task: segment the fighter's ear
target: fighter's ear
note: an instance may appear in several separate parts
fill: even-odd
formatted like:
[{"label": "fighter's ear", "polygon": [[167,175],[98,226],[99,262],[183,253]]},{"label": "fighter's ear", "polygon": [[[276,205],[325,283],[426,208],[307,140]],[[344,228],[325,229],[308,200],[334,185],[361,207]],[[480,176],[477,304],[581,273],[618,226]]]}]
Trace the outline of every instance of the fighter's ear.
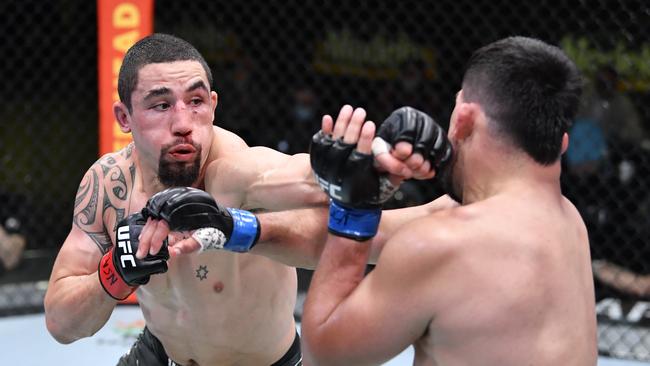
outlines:
[{"label": "fighter's ear", "polygon": [[212,118],[212,122],[214,122],[214,118],[215,112],[218,102],[218,94],[216,91],[212,91],[210,92],[210,96],[212,107],[212,113],[213,117]]},{"label": "fighter's ear", "polygon": [[125,104],[119,101],[118,101],[113,104],[113,110],[115,118],[119,126],[121,131],[125,133],[131,133],[130,120],[130,114]]},{"label": "fighter's ear", "polygon": [[568,133],[565,132],[562,137],[561,150],[561,154],[564,154],[568,148],[569,142],[569,137]]},{"label": "fighter's ear", "polygon": [[475,124],[480,112],[477,104],[473,103],[465,103],[463,102],[457,105],[456,116],[454,123],[454,127],[451,132],[455,140],[462,140],[468,138],[473,132]]}]

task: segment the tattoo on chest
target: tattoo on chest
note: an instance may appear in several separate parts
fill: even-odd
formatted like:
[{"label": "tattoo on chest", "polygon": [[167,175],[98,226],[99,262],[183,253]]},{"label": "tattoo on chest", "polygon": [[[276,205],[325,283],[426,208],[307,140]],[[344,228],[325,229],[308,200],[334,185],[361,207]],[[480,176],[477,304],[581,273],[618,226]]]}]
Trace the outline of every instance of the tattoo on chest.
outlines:
[{"label": "tattoo on chest", "polygon": [[207,270],[207,266],[200,265],[198,269],[196,271],[196,277],[201,281],[205,279],[207,279],[207,275],[209,271]]}]

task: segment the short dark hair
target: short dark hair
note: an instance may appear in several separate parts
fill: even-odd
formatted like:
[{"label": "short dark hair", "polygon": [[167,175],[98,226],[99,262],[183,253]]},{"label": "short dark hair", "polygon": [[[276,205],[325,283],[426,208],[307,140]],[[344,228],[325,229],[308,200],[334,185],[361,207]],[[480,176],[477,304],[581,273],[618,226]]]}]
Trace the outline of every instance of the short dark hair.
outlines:
[{"label": "short dark hair", "polygon": [[120,69],[118,81],[118,92],[120,99],[127,107],[130,113],[132,111],[131,94],[136,87],[138,82],[138,72],[144,66],[155,63],[167,63],[177,61],[185,61],[189,60],[199,62],[205,70],[210,88],[213,82],[211,71],[206,61],[196,48],[186,41],[171,35],[159,33],[155,33],[140,40],[133,45],[126,53]]},{"label": "short dark hair", "polygon": [[464,101],[480,103],[487,117],[492,121],[499,136],[505,136],[515,146],[526,152],[537,162],[543,165],[548,165],[558,160],[561,153],[562,136],[569,128],[576,114],[582,89],[582,78],[576,66],[562,50],[539,40],[525,37],[510,37],[490,44],[475,51],[468,62],[462,84]]}]

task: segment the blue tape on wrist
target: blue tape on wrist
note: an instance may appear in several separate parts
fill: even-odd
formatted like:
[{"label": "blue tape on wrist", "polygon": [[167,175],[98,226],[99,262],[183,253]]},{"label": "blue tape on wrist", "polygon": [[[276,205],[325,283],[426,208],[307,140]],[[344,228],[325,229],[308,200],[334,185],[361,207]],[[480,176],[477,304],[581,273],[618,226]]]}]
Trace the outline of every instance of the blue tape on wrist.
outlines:
[{"label": "blue tape on wrist", "polygon": [[366,209],[350,208],[342,206],[331,200],[330,205],[328,230],[336,235],[342,236],[361,241],[370,239],[376,235],[381,217],[381,209]]},{"label": "blue tape on wrist", "polygon": [[255,215],[249,211],[232,208],[227,208],[233,219],[233,230],[228,241],[224,245],[224,249],[225,249],[235,252],[248,252],[255,244],[258,237],[259,227],[258,221]]}]

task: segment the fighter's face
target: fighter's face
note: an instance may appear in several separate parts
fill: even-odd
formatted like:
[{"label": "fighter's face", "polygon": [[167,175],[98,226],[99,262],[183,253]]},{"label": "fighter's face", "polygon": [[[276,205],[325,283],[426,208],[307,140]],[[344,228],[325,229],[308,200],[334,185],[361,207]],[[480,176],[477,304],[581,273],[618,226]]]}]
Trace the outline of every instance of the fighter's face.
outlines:
[{"label": "fighter's face", "polygon": [[217,100],[217,93],[209,91],[210,86],[205,72],[200,63],[193,61],[177,61],[179,62],[149,64],[139,70],[137,87],[132,94],[131,130],[140,158],[153,169],[157,169],[160,182],[166,186],[191,186],[197,182],[201,168],[205,165],[212,142],[213,134],[212,124]]},{"label": "fighter's face", "polygon": [[462,148],[458,142],[454,130],[456,123],[458,106],[462,103],[462,90],[456,94],[456,103],[450,119],[448,134],[448,139],[452,145],[453,151],[452,156],[445,168],[438,175],[439,178],[445,191],[450,197],[458,202],[462,202],[463,197],[462,192],[462,177],[460,173],[459,157],[462,153]]}]

